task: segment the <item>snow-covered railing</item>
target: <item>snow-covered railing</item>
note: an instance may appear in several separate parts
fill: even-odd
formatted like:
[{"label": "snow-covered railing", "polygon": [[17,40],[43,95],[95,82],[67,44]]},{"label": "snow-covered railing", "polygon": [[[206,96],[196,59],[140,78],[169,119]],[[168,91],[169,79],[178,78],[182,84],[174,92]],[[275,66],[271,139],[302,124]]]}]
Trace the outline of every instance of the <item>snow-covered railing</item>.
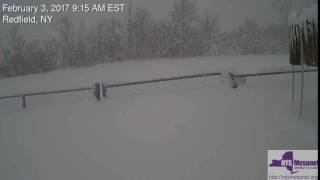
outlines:
[{"label": "snow-covered railing", "polygon": [[[15,98],[22,98],[22,107],[25,108],[27,107],[26,101],[26,97],[33,96],[37,96],[55,94],[68,93],[86,91],[93,91],[95,96],[98,100],[102,100],[103,98],[107,96],[107,90],[110,89],[122,87],[127,87],[137,85],[149,84],[156,83],[182,80],[200,78],[207,77],[220,76],[223,74],[219,72],[213,73],[205,73],[190,75],[181,76],[165,78],[154,79],[142,81],[138,81],[122,83],[111,84],[97,83],[92,87],[73,88],[69,89],[59,90],[47,91],[31,92],[5,96],[0,96],[0,100]],[[234,86],[232,87],[234,88],[238,87],[237,78],[258,77],[262,76],[279,75],[283,74],[298,73],[302,71],[277,71],[275,72],[252,73],[248,74],[239,74],[227,73],[229,74]],[[317,72],[317,69],[307,69],[309,70],[304,70],[304,72]]]}]

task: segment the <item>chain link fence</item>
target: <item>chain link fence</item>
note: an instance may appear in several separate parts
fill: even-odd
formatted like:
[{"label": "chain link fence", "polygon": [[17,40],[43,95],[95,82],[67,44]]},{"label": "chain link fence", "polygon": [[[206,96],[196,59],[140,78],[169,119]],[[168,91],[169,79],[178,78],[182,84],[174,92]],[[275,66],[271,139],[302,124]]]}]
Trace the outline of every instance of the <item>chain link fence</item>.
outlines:
[{"label": "chain link fence", "polygon": [[[41,106],[41,103],[43,103],[43,96],[46,96],[47,100],[53,103],[57,103],[62,101],[73,101],[78,98],[73,98],[69,97],[69,93],[76,93],[82,97],[90,95],[90,96],[94,96],[99,100],[104,98],[122,96],[127,96],[134,95],[155,93],[160,92],[166,92],[175,90],[188,89],[197,89],[207,87],[213,87],[219,84],[221,80],[222,73],[218,72],[216,73],[206,73],[200,74],[166,78],[149,80],[132,82],[114,84],[96,83],[95,86],[69,89],[49,91],[26,93],[14,95],[4,96],[0,97],[0,101],[14,99],[21,99],[22,107],[25,108],[27,107],[27,103],[33,105],[37,103]],[[281,71],[277,72],[254,73],[250,74],[237,74],[227,73],[230,79],[233,83],[232,87],[237,89],[239,81],[245,81],[245,78],[252,77],[289,74],[299,73],[302,71]],[[317,69],[312,69],[310,70],[305,70],[305,72],[317,72]],[[34,103],[30,103],[31,99]]]},{"label": "chain link fence", "polygon": [[175,90],[188,89],[197,89],[205,87],[212,87],[216,85],[220,82],[220,73],[212,73],[210,74],[202,74],[190,76],[186,76],[170,78],[151,80],[135,82],[119,84],[111,85],[105,85],[105,88],[107,88],[107,97],[122,96],[137,95],[142,94],[146,94],[162,92],[166,92]]}]

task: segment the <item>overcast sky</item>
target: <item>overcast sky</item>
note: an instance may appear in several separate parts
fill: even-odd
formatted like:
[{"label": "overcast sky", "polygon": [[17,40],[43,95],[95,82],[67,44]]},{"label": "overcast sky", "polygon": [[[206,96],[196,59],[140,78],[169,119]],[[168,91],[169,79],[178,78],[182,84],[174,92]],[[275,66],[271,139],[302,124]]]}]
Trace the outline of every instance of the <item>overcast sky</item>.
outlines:
[{"label": "overcast sky", "polygon": [[[253,19],[261,25],[268,25],[274,23],[278,23],[279,19],[278,15],[274,10],[271,4],[272,0],[190,0],[194,2],[200,14],[207,12],[218,17],[219,21],[220,29],[223,31],[231,31],[238,27],[242,22],[248,18]],[[157,19],[164,18],[168,16],[168,12],[172,11],[173,3],[177,0],[132,0],[133,6],[136,7],[142,7],[146,8],[151,12],[153,17]],[[52,27],[45,25],[28,25],[24,26],[22,34],[29,38],[40,38],[47,37],[52,31]],[[99,17],[87,14],[87,15],[82,16],[88,25],[93,25],[101,19],[110,15],[108,14]],[[92,1],[80,0],[53,0],[49,3],[69,3],[74,2],[81,3],[87,3]],[[42,3],[38,0],[23,0],[25,1],[17,0],[0,0],[3,2],[28,3],[33,2]],[[297,7],[302,6],[308,6],[312,0],[297,0]],[[130,0],[115,0],[113,2],[127,2]],[[110,2],[110,0],[96,0],[95,2],[99,1],[102,2]]]}]

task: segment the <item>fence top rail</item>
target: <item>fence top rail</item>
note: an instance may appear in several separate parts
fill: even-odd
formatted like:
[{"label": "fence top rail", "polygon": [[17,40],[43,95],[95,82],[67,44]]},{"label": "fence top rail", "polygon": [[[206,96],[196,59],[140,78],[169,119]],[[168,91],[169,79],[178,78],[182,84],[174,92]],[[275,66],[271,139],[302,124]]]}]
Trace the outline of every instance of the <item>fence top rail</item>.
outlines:
[{"label": "fence top rail", "polygon": [[81,91],[88,91],[93,89],[93,87],[85,87],[83,88],[79,88],[67,89],[61,90],[47,91],[43,91],[27,93],[23,93],[14,95],[4,96],[0,97],[0,99],[17,98],[22,97],[41,95],[56,94],[72,92]]},{"label": "fence top rail", "polygon": [[222,74],[219,72],[215,72],[217,73],[208,73],[196,74],[192,75],[180,76],[165,78],[155,79],[142,81],[138,81],[122,83],[106,85],[105,87],[108,88],[112,88],[128,86],[135,85],[145,84],[161,82],[168,81],[180,80],[185,79],[197,78],[206,77],[215,76],[219,76]]},{"label": "fence top rail", "polygon": [[[292,70],[290,71],[282,71],[272,72],[258,73],[244,74],[234,75],[234,77],[255,77],[260,76],[275,75],[285,74],[294,73],[301,73],[301,71],[299,70],[292,71]],[[304,72],[316,72],[319,70],[317,69],[306,69],[308,70],[304,70]]]},{"label": "fence top rail", "polygon": [[7,95],[9,96],[4,96],[0,97],[0,99],[4,99],[17,98],[21,97],[21,95]]},{"label": "fence top rail", "polygon": [[42,95],[55,94],[66,93],[71,92],[84,91],[88,91],[93,89],[93,87],[85,87],[83,88],[75,88],[71,89],[59,90],[49,91],[35,92],[23,94],[23,96],[29,96]]},{"label": "fence top rail", "polygon": [[[111,88],[122,87],[127,86],[144,84],[155,83],[159,82],[170,81],[186,79],[197,78],[215,76],[219,76],[223,73],[217,72],[213,73],[206,73],[190,75],[173,77],[156,79],[142,81],[138,81],[123,83],[105,85],[105,88]],[[27,93],[23,93],[19,94],[4,96],[0,96],[0,100],[2,99],[17,98],[31,96],[43,95],[54,94],[66,93],[70,92],[85,91],[93,90],[93,87],[84,87],[82,88],[76,88],[60,90],[48,91],[43,91]],[[254,77],[258,76],[275,75],[284,74],[295,73],[299,73],[302,71],[279,71],[277,72],[270,72],[260,73],[242,74],[234,75],[234,77]],[[304,70],[304,72],[316,72],[319,70],[315,69],[307,69],[309,70]]]}]

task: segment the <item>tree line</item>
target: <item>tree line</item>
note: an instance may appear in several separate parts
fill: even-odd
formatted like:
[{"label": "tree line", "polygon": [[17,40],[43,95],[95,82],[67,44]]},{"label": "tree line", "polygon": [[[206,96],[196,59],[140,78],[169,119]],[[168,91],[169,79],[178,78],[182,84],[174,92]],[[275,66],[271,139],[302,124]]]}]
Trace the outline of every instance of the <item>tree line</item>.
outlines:
[{"label": "tree line", "polygon": [[248,19],[235,30],[231,32],[221,32],[219,24],[223,23],[218,18],[207,13],[203,14],[199,13],[194,3],[189,0],[179,0],[173,4],[172,10],[166,18],[159,20],[152,18],[151,12],[144,8],[134,8],[129,4],[125,16],[121,18],[110,18],[102,20],[92,27],[87,27],[83,20],[77,23],[67,16],[60,18],[53,27],[59,36],[44,40],[39,40],[27,41],[18,33],[19,27],[15,27],[4,37],[0,37],[1,41],[0,56],[0,77],[10,77],[27,74],[47,72],[58,68],[90,65],[100,63],[161,58],[180,58],[219,55],[234,55],[267,54],[287,53],[288,49],[288,38],[286,30],[286,24],[262,26],[252,20]]}]

